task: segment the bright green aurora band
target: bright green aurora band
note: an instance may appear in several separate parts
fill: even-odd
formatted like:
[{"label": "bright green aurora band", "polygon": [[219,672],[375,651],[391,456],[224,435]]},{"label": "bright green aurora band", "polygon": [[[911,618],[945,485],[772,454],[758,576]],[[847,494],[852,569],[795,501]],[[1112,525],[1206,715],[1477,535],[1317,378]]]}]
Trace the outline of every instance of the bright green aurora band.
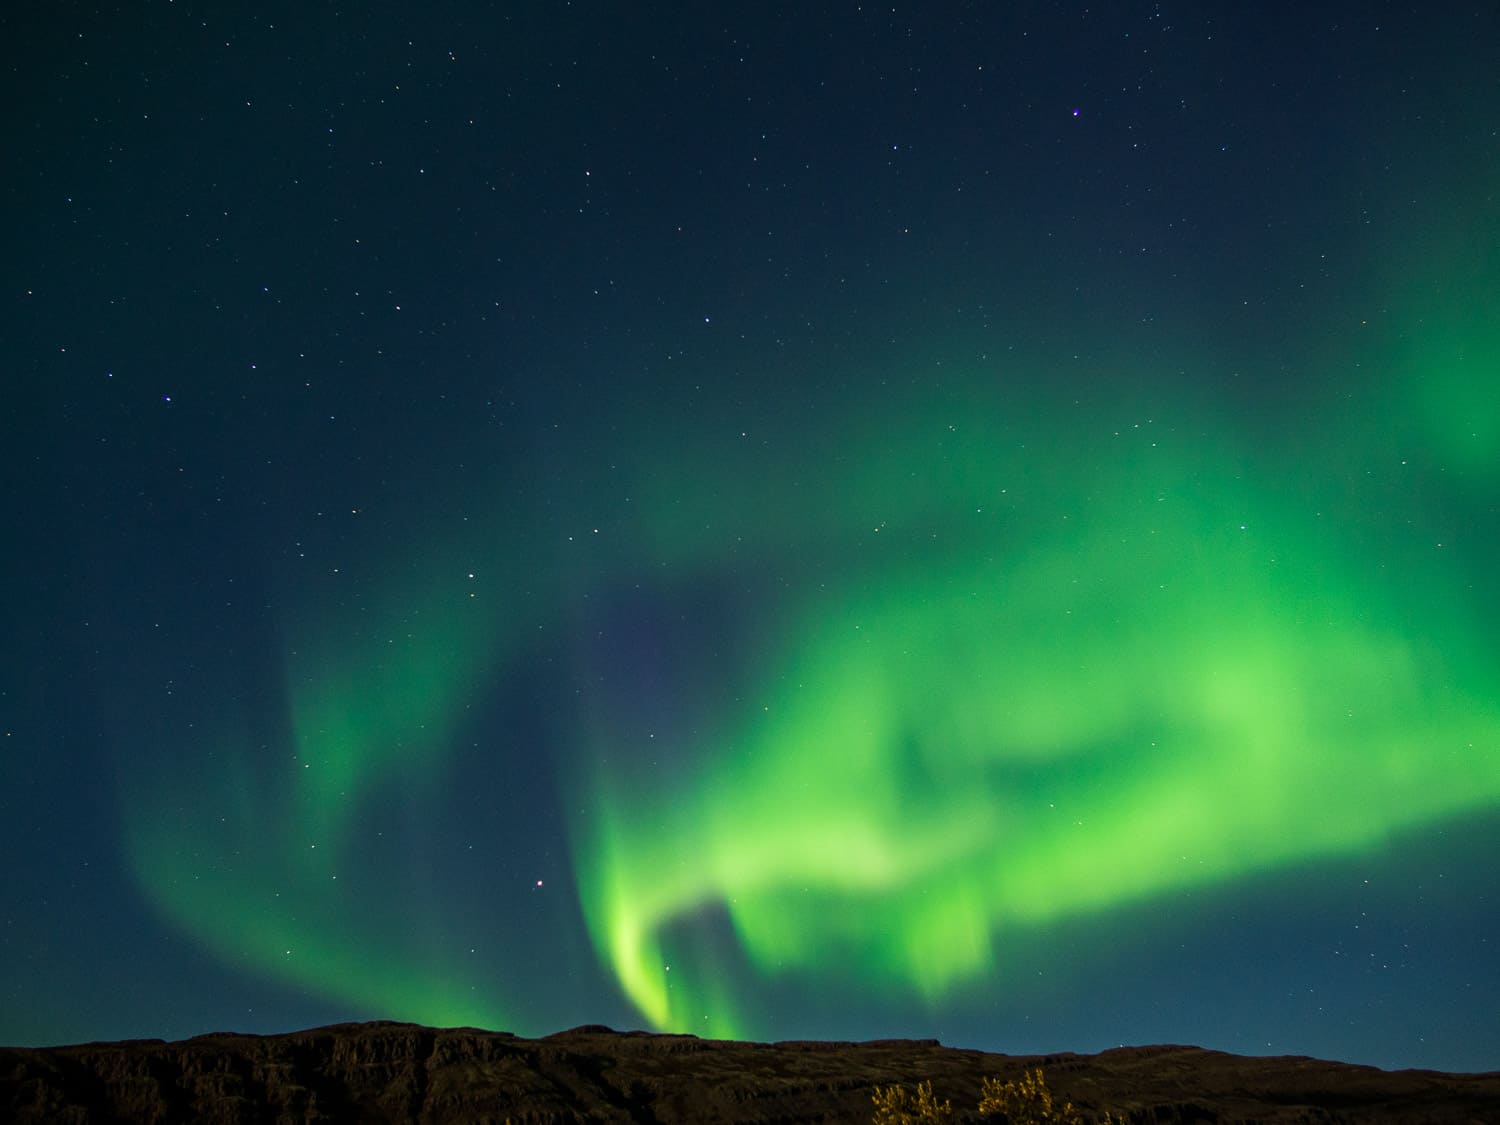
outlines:
[{"label": "bright green aurora band", "polygon": [[[649,417],[605,459],[624,465],[631,511],[592,557],[565,543],[485,548],[439,540],[384,570],[362,613],[306,615],[288,642],[289,747],[276,774],[254,765],[268,754],[233,716],[197,763],[142,787],[128,810],[136,873],[158,908],[224,958],[386,1015],[435,1023],[524,1024],[513,998],[474,971],[387,938],[392,920],[422,905],[386,901],[376,877],[359,878],[363,811],[376,796],[435,786],[460,717],[524,662],[539,619],[566,631],[580,591],[648,578],[658,589],[728,572],[771,588],[736,710],[715,712],[667,775],[636,768],[646,750],[603,700],[580,700],[568,808],[580,904],[598,955],[651,1026],[734,1037],[758,1032],[745,978],[836,989],[850,982],[939,1005],[964,989],[1005,989],[1009,938],[1177,890],[1373,848],[1395,833],[1500,803],[1500,680],[1494,604],[1482,594],[1496,542],[1467,515],[1490,510],[1498,492],[1500,346],[1482,318],[1424,312],[1383,376],[1310,412],[1339,426],[1267,439],[1216,410],[1118,373],[1111,397],[1009,392],[1014,372],[979,360],[965,384],[825,407],[819,427],[772,445],[713,440],[660,453],[661,434],[693,431]],[[460,569],[489,577],[480,596]],[[496,762],[525,748],[494,746]]]}]

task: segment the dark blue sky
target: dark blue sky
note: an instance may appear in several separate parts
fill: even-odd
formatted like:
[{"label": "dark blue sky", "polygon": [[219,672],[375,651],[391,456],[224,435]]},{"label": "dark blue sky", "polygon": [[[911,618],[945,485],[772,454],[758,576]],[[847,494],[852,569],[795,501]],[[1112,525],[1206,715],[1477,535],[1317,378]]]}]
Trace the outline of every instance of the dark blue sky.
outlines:
[{"label": "dark blue sky", "polygon": [[911,1036],[1016,1053],[1163,1041],[1451,1070],[1500,1066],[1493,871],[1500,856],[1500,535],[1498,14],[1488,5],[1006,5],[150,4],[23,4],[6,9],[3,345],[0,733],[0,1043],[35,1044],[396,1018],[543,1033],[588,1021],[754,1038]]}]

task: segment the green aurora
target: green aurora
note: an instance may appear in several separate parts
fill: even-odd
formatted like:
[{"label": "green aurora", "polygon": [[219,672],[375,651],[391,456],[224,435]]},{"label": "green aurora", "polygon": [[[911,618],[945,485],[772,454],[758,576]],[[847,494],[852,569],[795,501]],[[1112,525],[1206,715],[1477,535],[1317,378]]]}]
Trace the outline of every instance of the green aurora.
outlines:
[{"label": "green aurora", "polygon": [[[523,513],[498,506],[483,537],[435,532],[407,551],[365,558],[374,594],[352,610],[313,589],[286,640],[287,751],[270,774],[244,726],[227,718],[205,754],[166,777],[137,778],[125,807],[133,867],[155,906],[222,959],[397,1019],[527,1028],[514,994],[413,939],[390,936],[421,904],[395,903],[359,874],[371,801],[440,786],[462,716],[527,661],[537,631],[580,632],[583,594],[648,582],[670,588],[717,577],[768,589],[733,685],[676,685],[705,721],[671,732],[674,771],[641,770],[644,736],[603,695],[579,698],[566,806],[580,906],[600,961],[651,1027],[735,1037],[757,1035],[755,1008],[728,960],[764,981],[857,978],[879,991],[938,1006],[962,989],[1005,990],[1007,938],[1183,889],[1375,847],[1392,835],[1500,803],[1500,655],[1481,577],[1495,544],[1469,517],[1494,503],[1497,421],[1495,336],[1458,312],[1426,327],[1365,391],[1316,404],[1319,418],[1343,411],[1336,431],[1284,432],[1278,442],[1172,385],[1118,372],[1111,396],[1013,390],[1047,382],[1036,372],[976,359],[967,377],[853,406],[830,397],[818,420],[763,442],[684,437],[666,455],[653,434],[714,429],[648,417],[594,460],[624,467],[608,483],[581,470],[564,492],[580,512],[608,490],[629,501],[626,515],[583,517],[575,540],[505,541]],[[726,918],[733,948],[703,936]],[[1392,401],[1407,404],[1400,426],[1384,424]],[[774,403],[762,406],[762,432],[776,432]],[[427,917],[436,949],[451,926]]]},{"label": "green aurora", "polygon": [[[875,511],[859,548],[881,560],[808,604],[724,740],[689,782],[645,790],[623,770],[599,770],[599,822],[577,826],[588,842],[582,892],[593,934],[629,995],[654,1026],[732,1037],[756,1034],[691,931],[706,909],[722,909],[755,971],[810,980],[828,968],[939,1004],[978,982],[1005,980],[1005,933],[1310,858],[1368,850],[1398,831],[1492,804],[1500,793],[1500,670],[1455,552],[1416,521],[1422,502],[1410,491],[1395,538],[1368,524],[1349,526],[1348,499],[1321,511],[1294,480],[1252,481],[1226,430],[1188,423],[1111,432],[1087,417],[1069,433],[981,432],[964,452],[964,481],[950,492],[983,506]],[[601,761],[631,761],[603,721],[592,734]],[[878,477],[856,496],[896,496]],[[885,471],[933,462],[899,456]],[[972,430],[984,410],[954,411]],[[1035,444],[1046,470],[1027,470]]]}]

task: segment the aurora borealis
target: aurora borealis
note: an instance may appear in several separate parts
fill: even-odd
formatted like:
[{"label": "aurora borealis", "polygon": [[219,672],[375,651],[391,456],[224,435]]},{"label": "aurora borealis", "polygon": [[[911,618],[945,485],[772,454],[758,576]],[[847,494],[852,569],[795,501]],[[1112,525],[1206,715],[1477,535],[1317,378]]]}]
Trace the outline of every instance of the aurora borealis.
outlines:
[{"label": "aurora borealis", "polygon": [[1500,225],[1494,12],[1121,10],[689,12],[643,22],[610,5],[217,13],[178,4],[85,19],[81,37],[41,10],[2,19],[37,45],[18,75],[35,94],[10,129],[19,175],[4,334],[18,376],[4,432],[10,494],[0,843],[13,860],[0,904],[0,1042],[54,1042],[387,1018],[542,1033],[590,1021],[743,1038],[926,1036],[997,1051],[1084,1050],[1148,1041],[1461,1070],[1500,1067],[1493,872],[1500,857]]}]

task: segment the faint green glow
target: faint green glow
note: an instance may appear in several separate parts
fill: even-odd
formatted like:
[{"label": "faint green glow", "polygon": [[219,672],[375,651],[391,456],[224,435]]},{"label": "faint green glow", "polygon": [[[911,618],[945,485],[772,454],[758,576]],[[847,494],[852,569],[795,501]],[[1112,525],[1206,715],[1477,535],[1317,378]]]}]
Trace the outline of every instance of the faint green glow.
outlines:
[{"label": "faint green glow", "polygon": [[1418,327],[1419,346],[1413,349],[1409,384],[1417,416],[1424,422],[1436,456],[1463,475],[1490,483],[1500,472],[1500,328],[1493,311],[1500,298],[1500,286],[1492,283],[1480,299],[1467,301],[1462,305],[1434,310]]},{"label": "faint green glow", "polygon": [[234,727],[209,730],[169,774],[133,776],[125,820],[133,870],[155,907],[228,964],[308,988],[372,1014],[439,1025],[504,1026],[508,1010],[457,957],[418,953],[412,931],[443,930],[442,920],[423,919],[419,902],[396,901],[361,878],[382,824],[368,819],[372,795],[433,790],[449,754],[453,728],[483,685],[503,647],[496,605],[503,567],[490,559],[488,582],[476,585],[453,567],[466,553],[451,548],[414,572],[440,573],[443,580],[385,590],[364,588],[364,599],[350,613],[310,613],[288,650],[286,694],[291,746],[250,746]]},{"label": "faint green glow", "polygon": [[400,778],[403,784],[415,783],[445,760],[451,729],[492,670],[493,651],[499,642],[495,603],[504,586],[491,576],[481,588],[485,599],[469,598],[475,589],[450,567],[445,575],[432,563],[425,568],[443,575],[430,589],[400,590],[352,622],[320,623],[318,649],[289,658],[287,691],[296,741],[296,768],[290,775],[298,793],[298,813],[302,829],[331,852],[341,851],[349,820],[359,812],[362,795],[371,787]]},{"label": "faint green glow", "polygon": [[[226,846],[215,825],[202,818],[163,818],[159,808],[155,816],[134,818],[130,825],[131,858],[154,906],[229,966],[307,988],[353,1006],[355,1010],[439,1026],[501,1026],[507,1013],[473,981],[447,963],[425,962],[392,940],[393,914],[377,919],[355,891],[346,889],[311,849],[300,855],[292,845],[297,830],[279,831],[262,819],[243,822],[242,828],[255,827],[235,846]],[[199,788],[184,796],[202,806],[215,795]],[[351,870],[358,857],[344,855],[345,871]]]},{"label": "faint green glow", "polygon": [[1395,367],[1389,405],[1377,422],[1388,431],[1403,432],[1413,418],[1422,453],[1455,482],[1473,482],[1492,488],[1500,471],[1500,325],[1494,313],[1500,298],[1500,265],[1495,252],[1500,243],[1500,224],[1493,207],[1455,198],[1445,200],[1440,215],[1406,233],[1413,246],[1392,258],[1392,286],[1401,298],[1375,315],[1377,325],[1389,323],[1391,338],[1383,344]]}]

